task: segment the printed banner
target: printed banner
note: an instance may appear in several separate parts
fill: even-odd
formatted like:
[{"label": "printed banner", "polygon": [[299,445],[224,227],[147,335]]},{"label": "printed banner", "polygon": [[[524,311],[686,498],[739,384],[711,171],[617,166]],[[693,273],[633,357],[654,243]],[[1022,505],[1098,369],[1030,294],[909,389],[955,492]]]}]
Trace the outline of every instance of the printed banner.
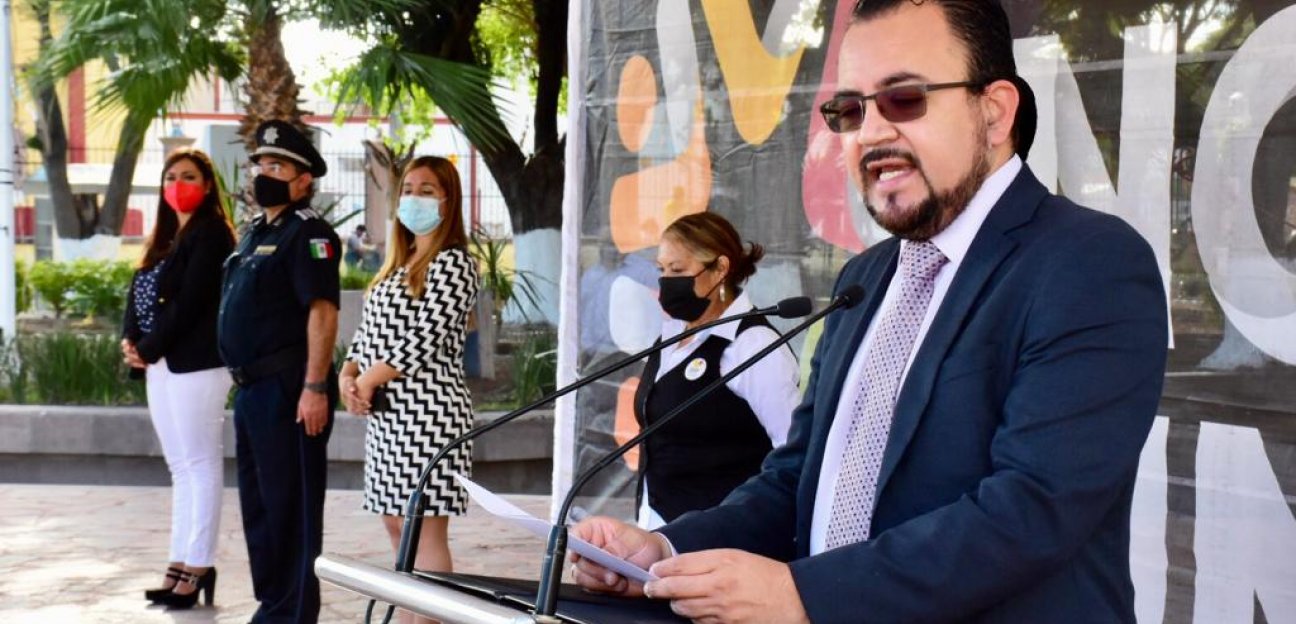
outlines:
[{"label": "printed banner", "polygon": [[[1172,316],[1171,359],[1159,418],[1144,451],[1134,505],[1132,558],[1140,622],[1210,622],[1288,621],[1296,619],[1296,103],[1296,2],[1055,2],[1008,1],[1020,70],[1039,98],[1039,130],[1028,164],[1049,187],[1079,203],[1123,217],[1151,243],[1161,266]],[[572,81],[584,106],[572,134],[580,154],[568,191],[576,193],[578,226],[565,230],[566,270],[577,276],[569,335],[580,336],[574,375],[581,376],[652,343],[661,331],[654,259],[662,228],[683,214],[716,211],[768,251],[747,289],[758,306],[803,293],[823,304],[844,261],[886,236],[871,221],[847,178],[837,140],[814,111],[834,90],[836,59],[853,0],[661,0],[631,3],[579,1],[582,79]],[[631,406],[640,366],[580,390],[569,427],[575,474],[637,430]],[[593,480],[582,492],[583,509],[633,518],[634,453]],[[815,342],[813,332],[794,342],[805,371]]]}]

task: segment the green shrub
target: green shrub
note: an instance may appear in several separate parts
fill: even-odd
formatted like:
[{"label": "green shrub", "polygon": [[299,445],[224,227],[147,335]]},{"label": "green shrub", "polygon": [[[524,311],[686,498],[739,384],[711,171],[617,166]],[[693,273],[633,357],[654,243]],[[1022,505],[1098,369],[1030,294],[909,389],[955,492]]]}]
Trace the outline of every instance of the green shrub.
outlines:
[{"label": "green shrub", "polygon": [[22,404],[28,403],[29,372],[24,364],[24,360],[18,356],[17,343],[13,340],[6,340],[0,346],[0,402]]},{"label": "green shrub", "polygon": [[32,290],[30,276],[31,267],[27,262],[20,260],[15,263],[15,278],[16,296],[15,301],[16,313],[22,313],[27,311],[31,308],[33,295]]},{"label": "green shrub", "polygon": [[9,367],[9,384],[14,400],[20,400],[14,388],[15,370],[23,400],[48,404],[116,405],[141,405],[146,403],[145,387],[142,382],[129,380],[127,367],[122,363],[118,338],[114,335],[63,332],[19,336],[16,352],[18,365]]},{"label": "green shrub", "polygon": [[525,405],[556,389],[556,336],[553,331],[547,329],[541,332],[529,335],[513,352],[513,399],[517,406]]},{"label": "green shrub", "polygon": [[100,261],[82,259],[70,262],[37,261],[30,271],[31,287],[54,309],[56,316],[61,317],[68,310],[90,317],[120,315],[124,307],[127,292],[134,269],[130,263],[123,261]]},{"label": "green shrub", "polygon": [[470,233],[469,244],[470,253],[477,260],[482,290],[489,294],[495,307],[493,312],[497,335],[502,327],[504,310],[512,303],[525,319],[529,319],[528,310],[540,311],[540,294],[536,281],[553,283],[536,273],[506,266],[504,259],[506,250],[509,244],[507,240],[492,237],[484,228],[478,226]]},{"label": "green shrub", "polygon": [[353,267],[348,267],[340,274],[340,284],[342,290],[363,290],[367,289],[375,274]]},{"label": "green shrub", "polygon": [[61,317],[67,306],[67,299],[70,292],[70,266],[64,263],[44,261],[37,261],[30,270],[30,280],[32,287],[39,296],[54,309],[56,317]]},{"label": "green shrub", "polygon": [[106,316],[111,317],[120,316],[124,308],[127,293],[134,270],[130,263],[122,261],[105,262],[81,259],[71,263],[69,286],[72,292],[68,299],[69,308],[88,317]]}]

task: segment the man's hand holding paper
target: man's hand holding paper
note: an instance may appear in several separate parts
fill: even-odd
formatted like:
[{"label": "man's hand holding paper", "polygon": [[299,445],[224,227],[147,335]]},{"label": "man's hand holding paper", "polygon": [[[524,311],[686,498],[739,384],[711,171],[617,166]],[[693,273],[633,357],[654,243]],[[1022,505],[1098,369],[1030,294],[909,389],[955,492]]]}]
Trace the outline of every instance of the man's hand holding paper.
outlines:
[{"label": "man's hand holding paper", "polygon": [[[670,557],[673,553],[666,539],[659,534],[651,533],[633,525],[609,517],[590,517],[571,528],[571,535],[646,570],[655,563]],[[584,588],[594,591],[630,596],[643,596],[643,583],[628,579],[590,559],[573,552],[569,558],[575,565],[573,570],[574,580]]]}]

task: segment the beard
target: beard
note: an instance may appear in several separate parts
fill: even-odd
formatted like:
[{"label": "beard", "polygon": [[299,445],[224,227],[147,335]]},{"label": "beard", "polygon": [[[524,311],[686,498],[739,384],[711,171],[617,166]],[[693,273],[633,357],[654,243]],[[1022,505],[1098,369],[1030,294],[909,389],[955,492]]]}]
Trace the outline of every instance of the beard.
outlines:
[{"label": "beard", "polygon": [[[913,154],[889,148],[882,148],[868,153],[862,158],[859,166],[864,188],[863,192],[866,209],[879,225],[898,238],[917,241],[925,241],[944,230],[963,212],[990,173],[989,149],[977,150],[970,171],[952,188],[940,194],[935,190],[917,157]],[[866,167],[871,162],[887,158],[905,159],[920,176],[927,191],[926,197],[915,206],[903,207],[897,205],[894,194],[887,196],[885,201],[889,210],[879,211],[868,199],[868,193],[872,178]],[[984,137],[984,131],[977,136]]]}]

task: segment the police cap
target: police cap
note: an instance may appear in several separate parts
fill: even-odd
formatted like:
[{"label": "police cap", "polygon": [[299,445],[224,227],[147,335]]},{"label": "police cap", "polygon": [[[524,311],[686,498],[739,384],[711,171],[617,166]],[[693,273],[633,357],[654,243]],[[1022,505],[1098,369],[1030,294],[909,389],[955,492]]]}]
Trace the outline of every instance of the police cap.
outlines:
[{"label": "police cap", "polygon": [[327,165],[310,140],[288,122],[280,120],[268,120],[257,127],[256,136],[257,148],[250,154],[250,160],[255,163],[264,155],[270,155],[288,159],[302,166],[314,177],[323,177],[327,172]]}]

